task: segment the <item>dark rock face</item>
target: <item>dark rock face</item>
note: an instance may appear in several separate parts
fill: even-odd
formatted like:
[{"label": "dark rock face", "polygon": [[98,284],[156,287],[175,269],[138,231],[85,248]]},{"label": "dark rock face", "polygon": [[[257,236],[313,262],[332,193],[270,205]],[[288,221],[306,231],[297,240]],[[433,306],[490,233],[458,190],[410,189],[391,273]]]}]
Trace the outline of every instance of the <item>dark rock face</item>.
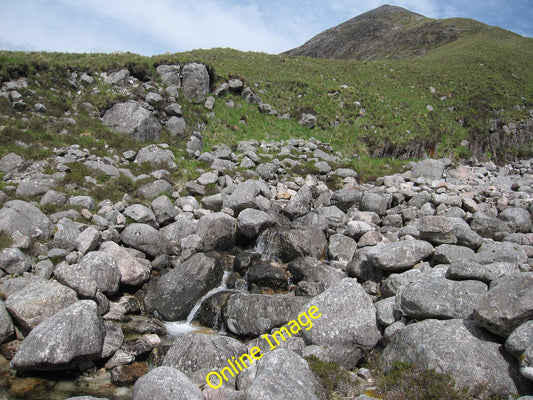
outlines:
[{"label": "dark rock face", "polygon": [[20,371],[44,371],[70,368],[73,362],[84,359],[94,359],[100,356],[104,342],[105,330],[102,318],[99,314],[96,303],[89,300],[82,300],[60,311],[37,326],[25,339],[11,362],[12,367]]},{"label": "dark rock face", "polygon": [[164,275],[156,282],[151,284],[146,294],[145,301],[147,307],[156,311],[163,319],[171,321],[184,320],[192,309],[197,300],[207,293],[211,289],[219,285],[222,278],[223,272],[222,266],[215,258],[209,257],[203,254],[196,254],[172,271]]},{"label": "dark rock face", "polygon": [[454,319],[446,321],[427,320],[407,326],[394,336],[390,345],[386,347],[380,360],[386,372],[391,369],[393,361],[399,361],[410,362],[423,369],[433,368],[442,373],[449,373],[459,385],[472,387],[478,384],[486,385],[489,390],[499,394],[517,393],[524,390],[524,385],[520,381],[519,374],[508,358],[500,351],[501,345],[489,334],[471,321],[458,319]]}]

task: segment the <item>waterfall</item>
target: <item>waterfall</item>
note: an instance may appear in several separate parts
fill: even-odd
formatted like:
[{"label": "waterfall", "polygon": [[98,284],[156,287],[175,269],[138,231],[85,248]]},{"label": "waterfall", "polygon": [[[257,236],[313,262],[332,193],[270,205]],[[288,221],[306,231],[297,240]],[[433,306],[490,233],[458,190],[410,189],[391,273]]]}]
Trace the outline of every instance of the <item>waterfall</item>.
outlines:
[{"label": "waterfall", "polygon": [[170,336],[176,336],[181,335],[199,330],[199,326],[195,325],[193,322],[193,320],[205,299],[217,293],[222,291],[226,291],[231,290],[227,288],[226,281],[231,271],[224,271],[221,284],[217,287],[211,290],[198,300],[184,321],[173,321],[163,322]]}]

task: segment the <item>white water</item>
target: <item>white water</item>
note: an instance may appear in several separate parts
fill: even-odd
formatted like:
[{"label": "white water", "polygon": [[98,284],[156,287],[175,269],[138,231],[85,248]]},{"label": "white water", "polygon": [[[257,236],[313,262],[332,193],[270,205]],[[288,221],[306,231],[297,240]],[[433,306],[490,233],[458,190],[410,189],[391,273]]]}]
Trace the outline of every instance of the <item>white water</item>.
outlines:
[{"label": "white water", "polygon": [[221,284],[217,287],[211,290],[201,298],[197,302],[193,308],[188,315],[185,321],[173,321],[163,322],[170,336],[177,336],[192,332],[198,331],[203,328],[197,325],[192,322],[200,307],[204,300],[218,292],[225,291],[229,290],[226,285],[226,281],[229,276],[231,272],[229,271],[224,271]]}]

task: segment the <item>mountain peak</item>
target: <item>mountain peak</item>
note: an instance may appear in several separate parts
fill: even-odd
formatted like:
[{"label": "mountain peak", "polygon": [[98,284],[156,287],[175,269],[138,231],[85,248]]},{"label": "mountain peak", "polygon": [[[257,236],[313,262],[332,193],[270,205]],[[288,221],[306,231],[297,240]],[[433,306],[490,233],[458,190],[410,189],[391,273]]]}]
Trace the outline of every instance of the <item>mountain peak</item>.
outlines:
[{"label": "mountain peak", "polygon": [[400,7],[389,5],[384,5],[355,17],[337,26],[327,30],[317,35],[300,47],[288,51],[284,54],[294,56],[307,56],[319,58],[336,59],[373,60],[380,59],[407,59],[417,57],[436,47],[449,43],[467,34],[477,32],[487,25],[475,21],[458,18],[437,20],[429,18]]}]

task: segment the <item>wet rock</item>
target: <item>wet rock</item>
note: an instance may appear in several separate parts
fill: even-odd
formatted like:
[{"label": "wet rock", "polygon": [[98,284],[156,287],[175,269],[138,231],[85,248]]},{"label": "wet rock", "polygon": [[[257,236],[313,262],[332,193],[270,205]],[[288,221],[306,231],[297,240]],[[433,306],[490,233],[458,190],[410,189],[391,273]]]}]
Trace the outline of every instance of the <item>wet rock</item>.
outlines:
[{"label": "wet rock", "polygon": [[307,298],[282,295],[268,295],[241,293],[230,295],[223,308],[223,317],[228,330],[234,334],[241,336],[256,336],[268,332],[272,329],[280,326],[297,317],[299,311],[308,300]]},{"label": "wet rock", "polygon": [[246,393],[246,400],[262,399],[267,400],[316,400],[319,398],[314,390],[320,385],[306,361],[293,351],[284,349],[277,349],[263,356],[257,363],[257,371],[255,379]]},{"label": "wet rock", "polygon": [[193,320],[199,323],[203,326],[210,328],[216,331],[220,331],[223,327],[222,312],[222,308],[229,296],[235,292],[231,291],[220,291],[205,299],[201,305]]},{"label": "wet rock", "polygon": [[372,265],[386,271],[399,271],[408,269],[428,257],[433,253],[433,246],[429,243],[425,241],[415,240],[404,240],[396,243],[382,244],[376,246],[366,253],[367,258]]},{"label": "wet rock", "polygon": [[395,361],[409,362],[422,369],[434,369],[440,373],[450,374],[460,387],[472,387],[479,384],[496,393],[506,396],[510,393],[518,393],[517,383],[518,377],[518,370],[501,351],[501,345],[496,339],[471,321],[456,319],[446,321],[428,320],[406,326],[393,337],[391,343],[385,349],[381,357],[381,363],[385,371],[389,371]]},{"label": "wet rock", "polygon": [[473,320],[481,326],[498,335],[506,338],[520,325],[533,317],[533,273],[522,273],[508,276],[494,280],[488,293],[479,300],[474,309]]},{"label": "wet rock", "polygon": [[103,320],[98,313],[96,303],[89,300],[81,300],[63,309],[44,321],[31,331],[21,344],[20,348],[11,362],[13,368],[20,371],[42,371],[62,369],[66,369],[79,360],[97,359],[101,355],[105,332]]},{"label": "wet rock", "polygon": [[[163,366],[173,367],[182,371],[194,382],[198,385],[204,385],[206,382],[206,376],[212,371],[216,371],[228,366],[228,359],[231,360],[233,356],[237,359],[247,352],[247,348],[237,340],[227,336],[215,335],[196,333],[189,333],[177,337],[167,353],[163,361]],[[227,375],[229,382],[234,385],[235,381],[231,375]],[[212,377],[212,381],[215,386],[219,383],[216,377]]]},{"label": "wet rock", "polygon": [[5,305],[11,314],[25,330],[29,330],[33,329],[49,317],[74,303],[78,300],[75,291],[55,281],[50,281],[39,279],[33,279],[20,290],[14,292],[5,300]]},{"label": "wet rock", "polygon": [[128,246],[129,246],[146,253],[152,257],[156,257],[162,254],[168,253],[169,249],[169,242],[157,229],[145,224],[134,223],[129,225],[122,231],[121,236],[122,241]]},{"label": "wet rock", "polygon": [[116,367],[111,370],[111,382],[116,385],[123,386],[132,384],[142,377],[146,375],[148,371],[148,365],[144,362],[136,362],[132,364],[122,365]]},{"label": "wet rock", "polygon": [[157,311],[165,320],[174,321],[185,319],[197,301],[210,290],[219,285],[223,274],[223,269],[220,263],[214,258],[208,257],[203,254],[196,254],[170,272],[164,275],[158,280],[150,284],[145,297],[145,303],[148,308]]},{"label": "wet rock", "polygon": [[110,321],[104,321],[105,335],[101,354],[101,358],[108,358],[115,354],[116,351],[119,350],[123,343],[124,339],[124,335],[120,326]]},{"label": "wet rock", "polygon": [[258,238],[256,248],[264,257],[279,260],[283,262],[289,262],[299,257],[304,257],[308,256],[319,259],[322,258],[325,253],[327,242],[325,235],[321,230],[311,228],[293,229],[267,228]]},{"label": "wet rock", "polygon": [[199,388],[182,372],[174,368],[163,366],[154,369],[138,379],[133,387],[133,400],[205,400]]},{"label": "wet rock", "polygon": [[261,261],[254,262],[247,272],[247,276],[249,284],[254,284],[261,287],[271,288],[275,290],[288,290],[289,286],[288,282],[289,280],[289,276],[285,270],[277,266],[266,260],[259,260]]},{"label": "wet rock", "polygon": [[128,102],[116,104],[106,112],[103,118],[103,123],[121,133],[129,135],[138,141],[142,142],[154,140],[158,139],[161,131],[161,127],[159,123],[152,113],[144,108],[137,102],[132,100]]},{"label": "wet rock", "polygon": [[361,285],[354,279],[346,278],[331,287],[323,293],[314,298],[305,306],[306,311],[311,306],[316,306],[321,314],[319,318],[313,321],[312,329],[302,331],[302,335],[307,344],[313,344],[325,346],[331,360],[349,369],[353,368],[362,357],[375,347],[380,339],[381,335],[377,325],[376,316],[376,309],[372,300]]}]

